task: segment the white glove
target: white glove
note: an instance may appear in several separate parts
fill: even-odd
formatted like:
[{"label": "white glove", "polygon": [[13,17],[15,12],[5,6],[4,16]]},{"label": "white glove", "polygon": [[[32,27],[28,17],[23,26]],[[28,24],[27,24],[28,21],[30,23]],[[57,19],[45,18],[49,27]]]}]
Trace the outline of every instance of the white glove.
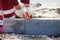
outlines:
[{"label": "white glove", "polygon": [[29,6],[27,9],[26,7],[26,11],[31,15],[33,15],[34,12],[33,9],[32,10]]},{"label": "white glove", "polygon": [[23,7],[21,10],[16,10],[16,12],[15,12],[17,16],[22,17],[23,17],[23,14],[24,16],[26,11],[27,13],[28,11],[29,15],[33,15],[33,10],[32,9],[28,7],[28,8]]},{"label": "white glove", "polygon": [[23,17],[23,15],[26,11],[26,9],[24,8],[19,9],[21,10],[16,10],[16,12],[15,12],[17,16],[22,17]]}]

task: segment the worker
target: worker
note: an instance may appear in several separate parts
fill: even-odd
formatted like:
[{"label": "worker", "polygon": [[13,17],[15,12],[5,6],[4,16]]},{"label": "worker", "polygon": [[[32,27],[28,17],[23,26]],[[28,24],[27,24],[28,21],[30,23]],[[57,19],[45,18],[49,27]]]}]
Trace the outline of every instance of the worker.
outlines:
[{"label": "worker", "polygon": [[4,22],[3,21],[4,24],[4,28],[5,32],[13,32],[13,30],[11,26],[15,24],[14,20],[15,18],[16,13],[15,15],[15,9],[18,10],[22,9],[21,8],[17,0],[0,0],[1,8],[3,9],[1,9],[4,16],[4,20],[3,18]]},{"label": "worker", "polygon": [[[3,24],[4,22],[4,28],[5,32],[13,32],[13,30],[11,26],[15,24],[14,20],[15,18],[16,13],[15,15],[15,8],[17,10],[21,10],[21,6],[19,4],[17,0],[0,0],[1,8],[3,14],[4,20]],[[29,6],[29,1],[28,0],[25,2],[22,0],[20,1],[23,2],[26,8],[27,7]],[[28,4],[25,4],[26,3]]]}]

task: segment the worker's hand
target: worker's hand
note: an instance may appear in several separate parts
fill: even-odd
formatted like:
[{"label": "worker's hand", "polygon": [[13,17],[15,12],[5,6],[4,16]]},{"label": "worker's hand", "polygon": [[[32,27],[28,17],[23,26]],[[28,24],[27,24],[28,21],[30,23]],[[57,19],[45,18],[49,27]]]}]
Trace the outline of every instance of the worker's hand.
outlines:
[{"label": "worker's hand", "polygon": [[15,12],[17,16],[21,18],[25,18],[25,14],[26,10],[25,7],[21,8],[20,10],[16,10]]}]

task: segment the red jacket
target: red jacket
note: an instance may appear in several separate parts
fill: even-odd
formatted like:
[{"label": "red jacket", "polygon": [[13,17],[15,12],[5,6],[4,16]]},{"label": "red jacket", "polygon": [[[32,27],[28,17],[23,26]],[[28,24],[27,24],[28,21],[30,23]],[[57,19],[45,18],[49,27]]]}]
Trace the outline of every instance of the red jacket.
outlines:
[{"label": "red jacket", "polygon": [[14,6],[17,5],[18,5],[18,1],[16,0],[0,0],[0,1],[2,8],[3,11],[9,10],[8,13],[7,15],[4,11],[5,14],[4,15],[5,18],[9,18],[15,15],[15,13],[13,12],[9,12],[12,8],[13,9]]},{"label": "red jacket", "polygon": [[12,8],[13,8],[14,5],[18,5],[18,4],[17,0],[1,0],[2,9],[4,10],[8,10]]},{"label": "red jacket", "polygon": [[[18,5],[18,1],[16,0],[0,0],[0,1],[2,8],[3,12],[4,11],[12,9],[15,5]],[[14,11],[12,14],[5,15],[4,13],[4,17],[7,18],[14,16],[12,15],[15,15]],[[21,0],[22,3],[29,4],[30,2],[30,0]]]},{"label": "red jacket", "polygon": [[[12,8],[14,7],[12,6],[18,5],[18,1],[16,0],[2,0],[0,1],[1,3],[3,11],[4,10],[8,10]],[[30,2],[30,0],[21,0],[22,3],[29,4]]]}]

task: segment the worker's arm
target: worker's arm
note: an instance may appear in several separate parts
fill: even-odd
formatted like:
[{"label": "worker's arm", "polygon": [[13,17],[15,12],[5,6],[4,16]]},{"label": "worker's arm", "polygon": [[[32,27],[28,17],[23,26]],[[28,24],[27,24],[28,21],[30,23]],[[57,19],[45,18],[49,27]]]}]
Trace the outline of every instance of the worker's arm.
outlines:
[{"label": "worker's arm", "polygon": [[20,10],[21,8],[21,6],[19,4],[17,0],[12,0],[12,3],[16,10]]},{"label": "worker's arm", "polygon": [[[20,11],[21,7],[18,2],[17,0],[12,0],[14,4],[13,4],[18,11],[19,9]],[[27,9],[28,8],[30,3],[30,0],[20,0],[24,5]]]},{"label": "worker's arm", "polygon": [[[23,14],[25,14],[27,13],[25,12],[29,13],[23,9],[22,11],[20,4],[19,6],[18,3],[15,5],[14,3],[16,10],[17,8],[16,12],[17,13],[15,14],[20,17],[23,17]],[[25,7],[25,8],[29,7],[29,2],[30,1],[27,0],[23,1],[23,3]],[[29,18],[28,16],[27,20]],[[17,0],[15,1],[17,2]],[[24,11],[23,12],[23,10],[24,10]],[[20,15],[18,15],[18,14],[19,14]],[[25,16],[26,15],[24,15],[24,16]]]}]

